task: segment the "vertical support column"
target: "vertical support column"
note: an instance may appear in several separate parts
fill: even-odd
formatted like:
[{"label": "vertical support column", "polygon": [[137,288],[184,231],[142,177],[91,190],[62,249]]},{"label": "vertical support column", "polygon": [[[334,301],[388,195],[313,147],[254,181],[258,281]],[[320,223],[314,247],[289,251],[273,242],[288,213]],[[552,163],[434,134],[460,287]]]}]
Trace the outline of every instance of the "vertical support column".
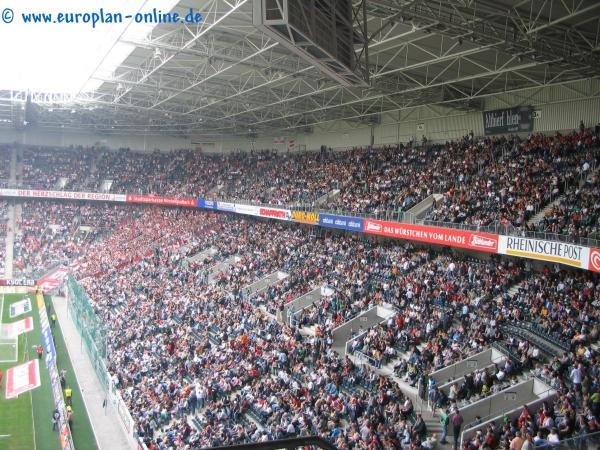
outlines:
[{"label": "vertical support column", "polygon": [[11,187],[16,186],[17,164],[17,148],[13,147],[11,150],[10,173],[9,171],[9,183]]},{"label": "vertical support column", "polygon": [[370,146],[373,147],[375,143],[375,126],[373,123],[370,127]]}]

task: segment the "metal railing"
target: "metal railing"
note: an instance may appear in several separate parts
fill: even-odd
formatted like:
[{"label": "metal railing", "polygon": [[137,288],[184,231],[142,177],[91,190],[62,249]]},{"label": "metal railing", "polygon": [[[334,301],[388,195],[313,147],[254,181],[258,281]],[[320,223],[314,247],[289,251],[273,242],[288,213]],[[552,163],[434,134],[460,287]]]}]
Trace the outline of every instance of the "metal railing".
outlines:
[{"label": "metal railing", "polygon": [[597,450],[600,446],[600,432],[594,432],[580,435],[557,442],[547,442],[534,446],[534,449],[539,450],[545,449],[546,450]]},{"label": "metal railing", "polygon": [[[535,239],[563,242],[585,246],[596,247],[600,246],[600,239],[579,237],[553,233],[529,231],[514,227],[513,225],[505,225],[498,223],[490,225],[474,225],[470,224],[424,220],[423,225],[485,233],[498,234]],[[392,210],[370,213],[365,213],[350,211],[346,211],[342,209],[325,209],[315,208],[310,204],[266,204],[245,200],[226,199],[228,200],[214,200],[225,202],[250,206],[269,208],[276,208],[314,212],[322,214],[327,214],[370,219],[392,221],[409,224],[415,224],[417,221],[413,214],[403,211],[396,211]]]},{"label": "metal railing", "polygon": [[520,325],[531,332],[539,337],[564,350],[565,352],[569,352],[571,347],[570,342],[566,341],[561,337],[558,337],[550,333],[538,324],[534,322],[521,322]]},{"label": "metal railing", "polygon": [[529,231],[517,228],[511,225],[496,224],[483,226],[462,223],[442,222],[428,220],[424,220],[423,225],[457,229],[468,231],[497,234],[543,240],[556,241],[585,246],[596,247],[600,245],[600,240],[593,238],[578,237],[574,236],[553,233]]},{"label": "metal railing", "polygon": [[[553,233],[529,231],[515,227],[511,224],[504,225],[497,222],[489,225],[476,225],[472,224],[423,220],[423,225],[477,232],[481,232],[536,239],[562,242],[592,247],[600,247],[600,239],[589,237],[580,237]],[[315,208],[314,202],[305,203],[301,202],[295,203],[264,203],[240,199],[219,199],[214,201],[250,206],[315,212],[321,214],[327,214],[358,218],[379,220],[410,224],[415,224],[417,221],[413,214],[406,211],[396,210],[386,210],[367,213],[355,211],[347,211],[341,208],[329,209]],[[31,187],[20,187],[26,189]]]},{"label": "metal railing", "polygon": [[373,357],[366,354],[359,350],[354,351],[354,355],[359,362],[366,362],[370,365],[376,368],[381,368],[381,362],[376,359]]}]

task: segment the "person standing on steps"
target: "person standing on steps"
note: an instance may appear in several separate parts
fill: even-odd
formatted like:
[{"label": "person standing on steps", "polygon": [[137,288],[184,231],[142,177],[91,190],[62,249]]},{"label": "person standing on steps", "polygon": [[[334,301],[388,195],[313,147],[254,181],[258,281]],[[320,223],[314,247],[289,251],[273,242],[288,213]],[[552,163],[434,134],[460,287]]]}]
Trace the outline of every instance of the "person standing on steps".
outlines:
[{"label": "person standing on steps", "polygon": [[453,431],[454,443],[454,450],[458,450],[459,446],[460,437],[462,426],[464,420],[458,408],[452,418]]}]

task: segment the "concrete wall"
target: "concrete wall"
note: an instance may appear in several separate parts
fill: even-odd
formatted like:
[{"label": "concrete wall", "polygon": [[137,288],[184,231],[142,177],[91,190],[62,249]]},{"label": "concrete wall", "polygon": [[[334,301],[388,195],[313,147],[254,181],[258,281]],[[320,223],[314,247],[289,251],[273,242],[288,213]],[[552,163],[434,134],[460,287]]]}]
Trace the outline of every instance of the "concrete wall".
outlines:
[{"label": "concrete wall", "polygon": [[[506,411],[511,411],[538,400],[545,391],[548,396],[548,386],[536,379],[531,378],[508,388],[502,391],[460,408],[460,412],[464,419],[463,430],[467,430],[474,422],[476,417],[480,417],[485,421],[501,418]],[[449,434],[452,435],[452,427],[449,427]]]},{"label": "concrete wall", "polygon": [[429,211],[433,206],[434,202],[443,199],[443,194],[438,193],[434,193],[429,196],[417,204],[407,211],[407,216],[411,217],[412,215],[413,222],[419,220],[423,219]]},{"label": "concrete wall", "polygon": [[171,136],[143,135],[107,135],[87,133],[87,132],[78,133],[70,131],[62,132],[51,132],[44,130],[35,129],[17,130],[3,127],[0,131],[0,143],[18,143],[28,145],[55,146],[59,147],[78,146],[86,146],[99,145],[114,149],[119,148],[130,148],[134,150],[151,151],[158,149],[165,151],[186,148],[192,148],[190,139],[179,138]]},{"label": "concrete wall", "polygon": [[208,282],[213,283],[218,277],[219,273],[224,272],[230,267],[235,264],[241,261],[241,257],[233,255],[235,256],[231,256],[224,261],[218,263],[211,267],[209,270]]},{"label": "concrete wall", "polygon": [[365,331],[379,324],[383,321],[387,320],[390,316],[396,314],[393,310],[378,306],[374,306],[353,319],[336,328],[332,331],[333,347],[340,355],[344,356],[346,353],[346,343],[352,338],[352,334],[357,332],[361,329]]},{"label": "concrete wall", "polygon": [[506,356],[501,352],[493,348],[489,348],[489,349],[462,360],[452,365],[443,368],[430,374],[430,377],[436,380],[437,385],[444,385],[450,380],[456,380],[473,371],[487,367],[495,363],[505,360]]},{"label": "concrete wall", "polygon": [[264,277],[259,280],[248,285],[243,287],[242,291],[246,296],[250,297],[255,295],[261,293],[271,286],[288,277],[289,276],[286,272],[276,271]]},{"label": "concrete wall", "polygon": [[507,415],[511,421],[517,418],[523,409],[523,405],[526,404],[531,412],[537,411],[542,405],[544,401],[552,401],[557,395],[556,391],[549,388],[549,386],[537,379],[533,379],[533,392],[536,396],[534,400],[527,403],[522,402],[518,405],[509,409],[508,408],[499,415],[495,417],[486,417],[481,424],[472,427],[465,421],[462,434],[461,448],[463,447],[462,443],[470,439],[480,430],[484,431],[487,425],[493,421],[497,424],[502,423],[504,415]]},{"label": "concrete wall", "polygon": [[323,291],[325,286],[321,286],[310,291],[291,301],[285,305],[282,312],[280,317],[278,319],[281,321],[285,321],[288,316],[288,311],[292,310],[295,314],[307,307],[317,302],[324,296]]}]

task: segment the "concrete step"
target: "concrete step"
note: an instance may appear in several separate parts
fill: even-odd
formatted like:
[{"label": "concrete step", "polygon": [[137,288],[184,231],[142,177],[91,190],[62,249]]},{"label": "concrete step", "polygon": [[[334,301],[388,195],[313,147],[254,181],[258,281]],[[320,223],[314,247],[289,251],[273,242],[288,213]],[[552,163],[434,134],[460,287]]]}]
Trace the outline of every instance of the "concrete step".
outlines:
[{"label": "concrete step", "polygon": [[203,260],[208,257],[215,255],[217,252],[217,250],[211,247],[212,248],[209,248],[199,252],[192,256],[187,259],[190,264],[199,261]]},{"label": "concrete step", "polygon": [[527,225],[534,225],[534,226],[538,225],[548,211],[549,211],[556,205],[565,197],[563,195],[547,205],[527,221]]},{"label": "concrete step", "polygon": [[411,218],[416,222],[422,222],[428,212],[432,209],[434,202],[438,202],[444,198],[444,195],[440,193],[434,193],[429,196],[411,208],[406,212],[407,217]]},{"label": "concrete step", "polygon": [[[511,297],[515,295],[522,286],[524,285],[525,281],[523,280],[513,285],[508,289],[508,293]],[[502,299],[502,294],[501,294],[497,296],[491,301],[494,303],[496,303]]]}]

